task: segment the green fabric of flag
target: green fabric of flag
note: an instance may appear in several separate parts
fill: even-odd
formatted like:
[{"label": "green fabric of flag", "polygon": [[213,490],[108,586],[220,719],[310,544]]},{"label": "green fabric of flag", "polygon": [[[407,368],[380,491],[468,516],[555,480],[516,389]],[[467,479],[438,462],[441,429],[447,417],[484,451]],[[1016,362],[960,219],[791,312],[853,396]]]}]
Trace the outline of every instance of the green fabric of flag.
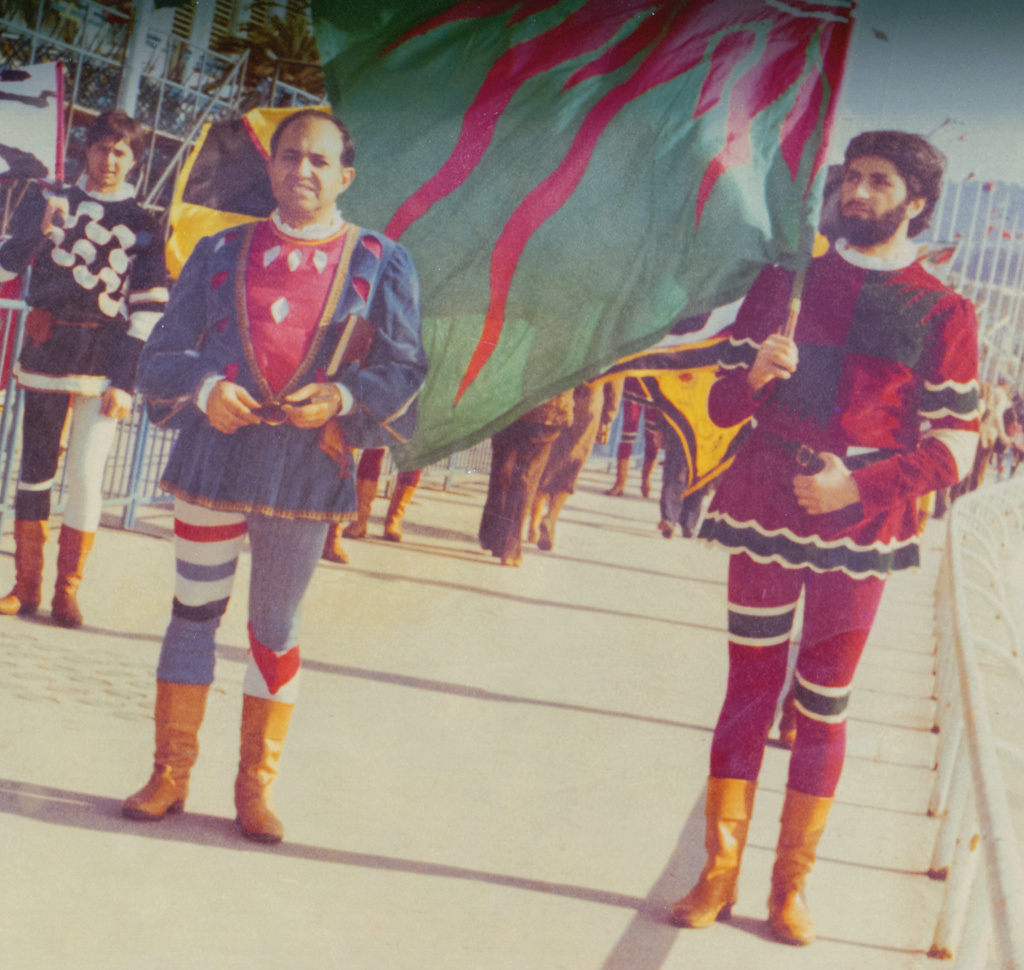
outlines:
[{"label": "green fabric of flag", "polygon": [[346,215],[358,224],[381,228],[410,249],[421,276],[429,376],[420,399],[418,429],[410,442],[394,449],[400,468],[420,467],[484,438],[534,406],[660,338],[677,319],[705,312],[743,295],[761,266],[796,253],[804,225],[814,224],[821,167],[851,28],[852,0],[478,0],[474,2],[378,0],[313,0],[312,14],[328,95],[336,114],[350,129],[356,149],[357,178],[343,199]]}]

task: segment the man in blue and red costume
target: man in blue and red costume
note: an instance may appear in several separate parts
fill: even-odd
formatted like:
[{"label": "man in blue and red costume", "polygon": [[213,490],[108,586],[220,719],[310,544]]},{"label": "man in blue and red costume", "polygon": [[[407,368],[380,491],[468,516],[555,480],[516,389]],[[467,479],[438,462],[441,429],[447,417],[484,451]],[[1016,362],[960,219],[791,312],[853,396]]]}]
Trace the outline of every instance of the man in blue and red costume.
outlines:
[{"label": "man in blue and red costume", "polygon": [[415,425],[416,399],[426,372],[418,278],[408,251],[384,236],[344,222],[335,201],[354,179],[354,151],[346,127],[329,115],[313,109],[288,116],[273,134],[268,169],[278,207],[269,219],[200,240],[172,292],[166,315],[144,350],[139,367],[139,387],[162,422],[181,427],[160,484],[175,496],[176,588],[157,671],[155,766],[148,784],[124,803],[125,816],[149,821],[183,809],[214,666],[215,632],[228,604],[239,553],[248,534],[252,559],[249,599],[249,659],[244,681],[240,763],[235,786],[237,825],[244,836],[262,842],[281,841],[284,827],[271,809],[269,795],[298,690],[300,605],[323,548],[330,523],[352,519],[356,505],[351,450],[386,446],[407,439]]},{"label": "man in blue and red costume", "polygon": [[797,722],[768,906],[771,930],[780,942],[809,944],[816,934],[802,895],[842,769],[850,686],[890,572],[918,565],[917,500],[964,477],[972,467],[978,432],[977,325],[972,305],[924,271],[908,238],[926,228],[938,198],[945,158],[923,138],[899,131],[861,133],[847,146],[840,200],[840,239],[808,269],[794,340],[784,334],[794,274],[775,266],[764,269],[744,301],[708,404],[714,422],[728,427],[752,415],[757,425],[719,486],[700,535],[731,549],[728,587],[729,671],[726,695],[712,743],[705,811],[707,862],[695,887],[672,908],[676,925],[702,928],[731,914],[766,739],[786,673],[789,638],[798,597],[805,594],[805,618],[795,677]]}]

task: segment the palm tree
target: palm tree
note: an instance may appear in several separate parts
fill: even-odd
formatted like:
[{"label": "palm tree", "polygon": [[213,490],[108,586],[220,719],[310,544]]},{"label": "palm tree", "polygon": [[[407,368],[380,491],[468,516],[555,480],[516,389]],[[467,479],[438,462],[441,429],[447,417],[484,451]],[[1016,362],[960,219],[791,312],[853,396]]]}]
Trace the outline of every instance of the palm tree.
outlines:
[{"label": "palm tree", "polygon": [[316,96],[322,96],[324,92],[323,77],[316,43],[307,18],[301,15],[289,14],[284,17],[272,16],[263,23],[250,23],[246,28],[245,37],[225,37],[214,45],[217,52],[234,55],[248,50],[248,64],[245,82],[247,87],[254,88],[264,82],[276,80],[302,89]]}]

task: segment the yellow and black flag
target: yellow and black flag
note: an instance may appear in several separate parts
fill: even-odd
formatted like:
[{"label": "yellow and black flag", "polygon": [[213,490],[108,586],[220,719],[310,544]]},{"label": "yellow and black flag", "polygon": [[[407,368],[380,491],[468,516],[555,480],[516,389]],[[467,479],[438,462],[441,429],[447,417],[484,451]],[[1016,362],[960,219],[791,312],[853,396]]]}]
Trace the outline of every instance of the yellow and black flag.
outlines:
[{"label": "yellow and black flag", "polygon": [[197,142],[177,179],[170,210],[171,233],[166,252],[168,268],[173,278],[177,278],[198,240],[224,229],[268,217],[276,205],[266,167],[272,134],[282,119],[299,108],[276,109],[263,108],[250,111],[239,119],[205,124]]}]

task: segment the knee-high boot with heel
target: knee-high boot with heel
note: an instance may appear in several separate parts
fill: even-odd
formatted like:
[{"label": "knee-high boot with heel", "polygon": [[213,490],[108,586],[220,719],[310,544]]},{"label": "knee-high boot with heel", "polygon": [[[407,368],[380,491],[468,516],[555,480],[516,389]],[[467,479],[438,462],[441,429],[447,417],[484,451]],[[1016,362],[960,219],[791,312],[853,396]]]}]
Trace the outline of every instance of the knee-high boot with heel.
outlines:
[{"label": "knee-high boot with heel", "polygon": [[691,928],[706,928],[718,920],[728,920],[737,898],[737,886],[742,856],[747,840],[757,783],[741,779],[709,777],[705,805],[705,843],[707,861],[695,886],[672,907],[671,920],[674,925]]},{"label": "knee-high boot with heel", "polygon": [[204,717],[210,685],[193,685],[158,681],[155,709],[155,728],[156,742],[153,773],[145,786],[125,801],[121,813],[128,818],[144,821],[157,821],[168,815],[183,811],[188,792],[190,772],[197,759],[199,750],[198,733]]},{"label": "knee-high boot with heel", "polygon": [[815,939],[815,929],[803,896],[805,882],[815,863],[817,847],[826,825],[834,799],[810,795],[787,788],[781,822],[781,828],[772,876],[771,893],[768,901],[769,921],[773,935],[781,942],[794,945],[807,945]]},{"label": "knee-high boot with heel", "polygon": [[283,825],[271,807],[271,787],[278,774],[278,764],[288,732],[294,705],[243,694],[243,705],[239,769],[235,785],[236,825],[245,837],[258,842],[273,843],[282,841],[284,833]]},{"label": "knee-high boot with heel", "polygon": [[84,532],[62,524],[58,540],[57,577],[54,595],[52,602],[52,621],[58,625],[71,628],[80,627],[83,623],[83,617],[77,601],[77,592],[83,576],[85,565],[92,548],[95,537],[95,532]]},{"label": "knee-high boot with heel", "polygon": [[49,524],[45,521],[16,520],[14,524],[15,546],[15,585],[9,594],[0,600],[0,615],[35,614],[41,602],[41,589],[44,559],[44,548],[49,535]]}]

